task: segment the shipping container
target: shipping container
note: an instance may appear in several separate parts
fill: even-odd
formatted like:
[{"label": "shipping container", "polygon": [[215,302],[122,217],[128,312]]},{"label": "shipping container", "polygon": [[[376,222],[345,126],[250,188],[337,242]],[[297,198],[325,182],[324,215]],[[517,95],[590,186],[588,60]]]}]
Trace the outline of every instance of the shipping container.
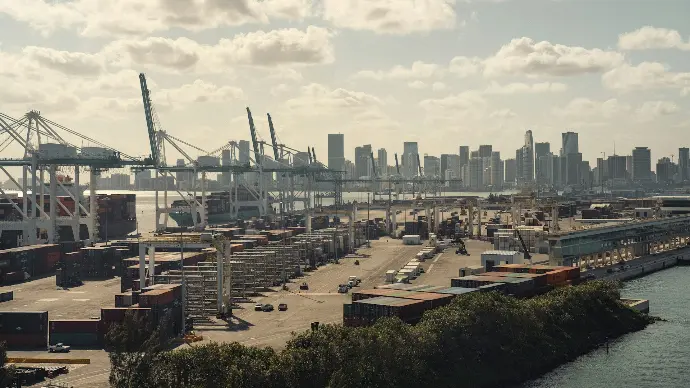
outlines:
[{"label": "shipping container", "polygon": [[46,311],[29,312],[15,311],[2,311],[0,314],[0,333],[7,334],[18,334],[22,333],[25,334],[48,333],[48,312]]},{"label": "shipping container", "polygon": [[379,297],[358,301],[353,303],[353,315],[359,318],[362,325],[373,324],[378,318],[386,316],[395,316],[408,323],[415,323],[419,321],[424,311],[431,309],[431,302],[423,300],[414,300],[386,297]]},{"label": "shipping container", "polygon": [[10,334],[4,333],[0,333],[0,342],[5,342],[8,350],[13,350],[33,348],[39,348],[46,349],[48,341],[47,332],[44,333],[29,334],[19,333],[14,333]]},{"label": "shipping container", "polygon": [[133,302],[132,293],[131,291],[129,292],[121,293],[115,295],[115,307],[128,307],[132,306]]},{"label": "shipping container", "polygon": [[160,305],[167,305],[171,303],[175,300],[175,294],[173,289],[157,289],[141,294],[139,298],[139,305],[143,308],[152,307]]},{"label": "shipping container", "polygon": [[13,295],[14,297],[13,291],[6,291],[0,293],[0,302],[5,302],[13,300]]},{"label": "shipping container", "polygon": [[432,292],[442,294],[456,295],[461,295],[479,291],[479,289],[477,288],[473,288],[453,287],[449,287],[451,288],[446,288],[439,290],[432,291]]},{"label": "shipping container", "polygon": [[80,320],[50,320],[49,322],[50,334],[57,333],[99,333],[100,320],[92,319],[82,319]]},{"label": "shipping container", "polygon": [[49,340],[50,345],[61,343],[68,346],[75,347],[96,347],[101,345],[101,335],[98,331],[94,333],[89,332],[85,333],[72,332],[66,333],[50,333]]},{"label": "shipping container", "polygon": [[136,307],[132,306],[127,308],[101,308],[101,320],[105,322],[122,322],[127,312],[131,311],[135,314],[141,317],[151,317],[151,308],[144,308]]}]

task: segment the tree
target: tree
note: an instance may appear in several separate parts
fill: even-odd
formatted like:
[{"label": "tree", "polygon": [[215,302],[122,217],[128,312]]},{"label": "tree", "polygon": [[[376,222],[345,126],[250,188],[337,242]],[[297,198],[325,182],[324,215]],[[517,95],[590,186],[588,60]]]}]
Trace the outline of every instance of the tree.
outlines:
[{"label": "tree", "polygon": [[6,367],[7,355],[6,344],[4,341],[0,343],[0,388],[8,387],[11,385],[14,374],[14,369],[10,367]]},{"label": "tree", "polygon": [[165,335],[165,330],[160,330],[159,327],[167,327],[168,317],[166,317],[156,326],[151,318],[136,314],[132,311],[127,311],[123,322],[113,324],[106,334],[105,341],[105,347],[109,354],[111,365],[110,382],[112,387],[123,388],[139,388],[156,387],[152,376],[154,368],[162,350],[166,348],[168,341]]}]

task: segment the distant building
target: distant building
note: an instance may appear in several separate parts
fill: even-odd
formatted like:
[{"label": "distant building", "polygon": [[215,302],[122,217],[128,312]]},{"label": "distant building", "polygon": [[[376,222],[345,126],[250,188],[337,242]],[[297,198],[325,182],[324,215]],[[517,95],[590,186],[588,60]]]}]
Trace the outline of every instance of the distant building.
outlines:
[{"label": "distant building", "polygon": [[504,166],[500,156],[500,152],[492,152],[491,159],[490,167],[491,175],[491,184],[494,190],[498,190],[502,189],[504,182]]},{"label": "distant building", "polygon": [[344,134],[328,134],[328,168],[339,171],[344,171],[345,154],[344,138]]},{"label": "distant building", "polygon": [[679,170],[679,166],[673,163],[669,157],[664,157],[659,159],[656,165],[656,172],[657,182],[661,184],[667,184],[672,183],[676,174]]},{"label": "distant building", "polygon": [[690,180],[690,170],[688,169],[690,164],[690,149],[684,147],[679,149],[678,156],[679,178],[680,182]]},{"label": "distant building", "polygon": [[424,171],[423,169],[424,176],[431,177],[440,177],[440,161],[438,157],[426,155],[424,157]]},{"label": "distant building", "polygon": [[459,167],[461,168],[469,163],[470,154],[469,147],[467,146],[460,146],[459,149],[460,166]]},{"label": "distant building", "polygon": [[508,159],[504,161],[504,182],[507,183],[514,184],[516,180],[516,160],[514,159]]},{"label": "distant building", "polygon": [[388,174],[388,165],[387,152],[385,148],[380,148],[377,152],[377,166],[378,172],[380,176],[387,176]]},{"label": "distant building", "polygon": [[632,180],[638,182],[649,181],[652,179],[651,170],[651,151],[646,147],[636,147],[632,152]]},{"label": "distant building", "polygon": [[482,158],[489,157],[491,157],[492,152],[492,145],[480,145],[479,148],[478,152],[479,154],[478,156]]},{"label": "distant building", "polygon": [[542,157],[544,157],[550,153],[550,143],[546,142],[535,143],[535,149],[534,153],[535,163],[535,178],[538,184],[544,184],[548,182],[546,173],[545,169],[545,165],[541,164]]}]

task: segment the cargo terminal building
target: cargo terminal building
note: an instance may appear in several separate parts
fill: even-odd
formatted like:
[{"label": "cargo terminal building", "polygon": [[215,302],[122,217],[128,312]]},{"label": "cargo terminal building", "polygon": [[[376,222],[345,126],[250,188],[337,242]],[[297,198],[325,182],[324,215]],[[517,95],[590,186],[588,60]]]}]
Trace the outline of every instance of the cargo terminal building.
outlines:
[{"label": "cargo terminal building", "polygon": [[686,245],[690,242],[690,216],[684,215],[652,220],[634,220],[619,224],[553,234],[548,237],[549,247],[550,264],[555,265],[584,267],[588,265],[612,264],[621,260],[627,260]]}]

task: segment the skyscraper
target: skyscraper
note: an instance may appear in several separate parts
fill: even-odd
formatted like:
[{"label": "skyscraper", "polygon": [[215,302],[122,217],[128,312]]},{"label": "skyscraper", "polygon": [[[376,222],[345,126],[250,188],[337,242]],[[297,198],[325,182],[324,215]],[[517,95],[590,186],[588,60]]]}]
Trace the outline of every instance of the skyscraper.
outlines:
[{"label": "skyscraper", "polygon": [[504,161],[504,181],[507,183],[514,184],[516,179],[516,160],[514,159],[508,159]]},{"label": "skyscraper", "polygon": [[388,175],[388,171],[387,166],[388,168],[387,152],[385,148],[380,148],[377,152],[377,163],[378,163],[377,167],[379,176],[384,176]]},{"label": "skyscraper", "polygon": [[434,156],[424,155],[424,171],[423,169],[424,176],[432,177],[436,176],[440,176],[440,162],[439,158]]},{"label": "skyscraper", "polygon": [[418,142],[403,142],[403,154],[402,158],[403,168],[403,176],[410,177],[418,175],[418,155],[419,157]]},{"label": "skyscraper", "polygon": [[562,134],[562,142],[561,157],[570,153],[578,153],[579,151],[578,138],[578,134],[574,132],[567,132]]},{"label": "skyscraper", "polygon": [[[228,166],[232,164],[231,155],[231,150],[227,149],[222,150],[221,157],[221,166]],[[221,185],[225,186],[229,186],[231,182],[231,178],[232,174],[228,171],[226,171],[221,173],[220,180]]]},{"label": "skyscraper", "polygon": [[483,158],[486,157],[491,157],[492,151],[492,145],[480,145],[479,148],[479,157]]},{"label": "skyscraper", "polygon": [[491,184],[494,190],[498,189],[499,191],[502,187],[504,182],[504,166],[500,156],[500,152],[492,152],[490,165],[491,173]]},{"label": "skyscraper", "polygon": [[369,145],[365,145],[355,148],[355,174],[357,178],[359,178],[367,176],[371,176],[372,171],[370,171],[371,163],[371,156],[372,148],[370,144]]},{"label": "skyscraper", "polygon": [[535,165],[535,178],[538,184],[543,184],[547,183],[547,175],[545,169],[544,170],[545,165],[542,165],[541,158],[549,154],[550,152],[550,143],[546,142],[539,143],[535,143],[534,151]]},{"label": "skyscraper", "polygon": [[515,177],[515,181],[519,184],[524,182],[523,169],[523,148],[525,147],[520,147],[520,148],[516,150],[515,165],[516,163]]},{"label": "skyscraper", "polygon": [[646,147],[636,147],[632,152],[632,177],[633,181],[649,181],[651,178],[651,151]]},{"label": "skyscraper", "polygon": [[339,171],[343,171],[344,169],[345,156],[344,155],[344,134],[328,134],[328,168]]},{"label": "skyscraper", "polygon": [[461,168],[469,163],[470,154],[469,147],[470,146],[460,146],[459,149],[460,164],[460,168]]},{"label": "skyscraper", "polygon": [[534,180],[534,143],[532,134],[532,130],[527,130],[525,134],[525,143],[523,149],[523,169],[522,174],[525,182],[533,182]]},{"label": "skyscraper", "polygon": [[690,172],[688,169],[690,162],[690,149],[683,147],[684,148],[679,148],[678,157],[679,177],[679,181],[687,181],[690,177]]}]

